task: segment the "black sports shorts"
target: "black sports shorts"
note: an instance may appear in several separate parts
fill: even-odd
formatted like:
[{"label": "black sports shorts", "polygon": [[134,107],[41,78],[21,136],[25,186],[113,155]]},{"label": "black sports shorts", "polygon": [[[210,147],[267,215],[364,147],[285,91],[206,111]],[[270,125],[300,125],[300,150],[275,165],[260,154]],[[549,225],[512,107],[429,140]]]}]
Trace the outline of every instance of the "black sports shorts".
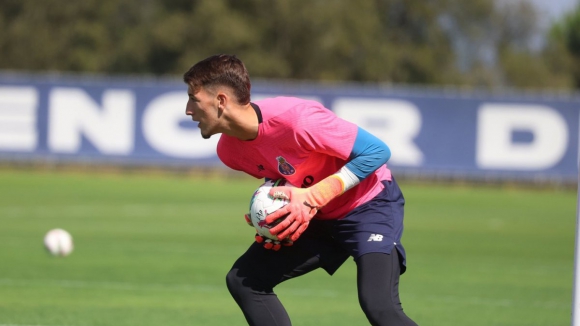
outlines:
[{"label": "black sports shorts", "polygon": [[292,247],[281,247],[280,251],[287,251],[290,256],[292,251],[296,251],[296,254],[319,258],[319,266],[332,275],[350,256],[356,260],[364,254],[377,252],[390,254],[395,247],[399,256],[401,275],[406,269],[406,256],[401,240],[403,229],[404,205],[405,201],[402,193],[393,177],[393,181],[383,181],[384,189],[371,200],[348,213],[344,218],[337,220],[311,220],[310,225]]}]

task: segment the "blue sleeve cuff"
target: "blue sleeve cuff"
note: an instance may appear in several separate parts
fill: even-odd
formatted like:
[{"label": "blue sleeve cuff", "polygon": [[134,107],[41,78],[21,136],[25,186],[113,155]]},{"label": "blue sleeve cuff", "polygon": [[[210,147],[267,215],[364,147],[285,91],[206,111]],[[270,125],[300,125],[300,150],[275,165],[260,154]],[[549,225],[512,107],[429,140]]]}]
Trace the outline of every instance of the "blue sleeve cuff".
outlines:
[{"label": "blue sleeve cuff", "polygon": [[391,156],[391,152],[388,146],[382,141],[365,130],[359,127],[353,148],[346,166],[349,170],[353,172],[361,181],[387,162]]}]

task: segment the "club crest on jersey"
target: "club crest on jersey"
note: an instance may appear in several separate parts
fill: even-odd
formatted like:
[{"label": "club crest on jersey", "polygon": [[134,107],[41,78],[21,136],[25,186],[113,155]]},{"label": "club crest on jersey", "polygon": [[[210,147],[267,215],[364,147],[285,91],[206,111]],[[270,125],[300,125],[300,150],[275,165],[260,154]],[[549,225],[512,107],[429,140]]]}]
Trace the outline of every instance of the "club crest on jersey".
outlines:
[{"label": "club crest on jersey", "polygon": [[295,169],[291,164],[286,161],[286,159],[281,156],[279,156],[276,158],[278,162],[278,170],[281,174],[286,175],[292,175],[295,173]]}]

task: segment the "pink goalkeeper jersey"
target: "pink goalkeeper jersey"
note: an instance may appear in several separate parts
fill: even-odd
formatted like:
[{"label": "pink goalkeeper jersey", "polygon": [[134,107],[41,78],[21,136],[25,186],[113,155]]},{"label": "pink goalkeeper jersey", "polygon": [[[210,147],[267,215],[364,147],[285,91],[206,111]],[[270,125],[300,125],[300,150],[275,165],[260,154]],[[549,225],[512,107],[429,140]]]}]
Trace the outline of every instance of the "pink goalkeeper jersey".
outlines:
[{"label": "pink goalkeeper jersey", "polygon": [[[255,109],[262,117],[257,136],[254,140],[246,141],[222,134],[217,147],[217,153],[221,161],[230,168],[247,173],[257,178],[286,179],[293,185],[299,187],[308,187],[335,173],[347,163],[353,147],[358,127],[354,124],[339,118],[331,111],[324,107],[318,102],[288,97],[277,97],[255,102]],[[383,165],[359,184],[333,200],[320,210],[315,217],[321,219],[338,219],[344,217],[349,211],[371,199],[383,189],[382,180],[391,180],[391,172]]]}]

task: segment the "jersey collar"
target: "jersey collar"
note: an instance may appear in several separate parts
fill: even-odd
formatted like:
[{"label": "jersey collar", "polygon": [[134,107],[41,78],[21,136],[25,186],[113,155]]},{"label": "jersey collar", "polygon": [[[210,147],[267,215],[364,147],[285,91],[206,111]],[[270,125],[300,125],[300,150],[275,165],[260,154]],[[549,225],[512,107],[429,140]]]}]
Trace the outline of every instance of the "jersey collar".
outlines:
[{"label": "jersey collar", "polygon": [[262,114],[260,109],[258,105],[254,103],[250,102],[250,104],[256,113],[258,118],[258,122],[261,123],[263,122]]}]

